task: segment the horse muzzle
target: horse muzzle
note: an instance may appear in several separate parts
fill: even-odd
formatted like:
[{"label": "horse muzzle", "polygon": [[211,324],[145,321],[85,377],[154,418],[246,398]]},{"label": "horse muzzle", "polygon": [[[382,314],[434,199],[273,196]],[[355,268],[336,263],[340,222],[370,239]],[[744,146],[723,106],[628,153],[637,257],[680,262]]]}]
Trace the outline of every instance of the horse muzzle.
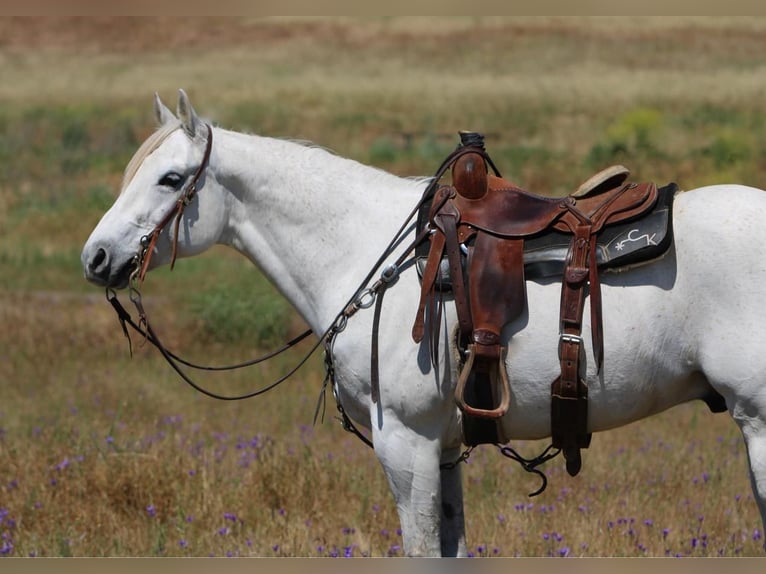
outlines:
[{"label": "horse muzzle", "polygon": [[99,286],[120,289],[127,287],[134,268],[135,256],[123,257],[116,257],[109,249],[102,246],[95,246],[91,248],[86,247],[80,255],[85,277],[89,282]]}]

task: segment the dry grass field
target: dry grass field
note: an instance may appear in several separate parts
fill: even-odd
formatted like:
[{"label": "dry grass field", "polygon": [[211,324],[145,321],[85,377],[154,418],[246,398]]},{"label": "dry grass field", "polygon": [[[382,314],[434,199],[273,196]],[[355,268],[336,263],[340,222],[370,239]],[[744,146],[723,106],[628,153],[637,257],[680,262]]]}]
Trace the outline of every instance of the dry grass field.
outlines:
[{"label": "dry grass field", "polygon": [[[505,174],[538,193],[563,194],[608,163],[625,163],[637,180],[676,181],[683,189],[720,181],[766,186],[766,18],[559,18],[228,19],[0,19],[0,485],[0,556],[402,556],[394,504],[374,454],[337,424],[329,407],[323,424],[311,424],[323,377],[320,355],[283,386],[265,396],[240,403],[216,403],[185,386],[150,347],[134,340],[133,359],[104,295],[82,279],[78,254],[91,229],[116,195],[125,164],[153,127],[151,103],[155,91],[171,102],[180,86],[188,91],[199,113],[228,128],[314,142],[344,155],[404,175],[429,175],[455,143],[458,129],[485,131],[488,149]],[[475,450],[464,469],[468,542],[472,556],[763,556],[764,534],[747,479],[746,456],[737,428],[726,414],[711,415],[702,404],[688,404],[628,427],[594,436],[579,477],[569,478],[559,458],[547,464],[548,490],[531,499],[537,480],[487,446]],[[245,358],[300,330],[301,322],[248,262],[227,250],[218,250],[151,274],[144,289],[147,305],[169,345],[200,361],[221,363]],[[233,392],[251,390],[289,368],[300,352],[260,369],[204,379],[209,387]],[[545,446],[536,442],[512,445],[529,456]]]}]

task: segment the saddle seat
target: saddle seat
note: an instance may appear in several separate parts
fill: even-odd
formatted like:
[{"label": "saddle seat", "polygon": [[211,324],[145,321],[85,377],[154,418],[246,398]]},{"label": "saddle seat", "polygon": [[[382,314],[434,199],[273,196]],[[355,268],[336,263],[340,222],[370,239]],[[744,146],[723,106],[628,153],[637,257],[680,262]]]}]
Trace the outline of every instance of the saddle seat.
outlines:
[{"label": "saddle seat", "polygon": [[[465,443],[508,442],[498,422],[510,405],[510,386],[505,365],[505,346],[501,341],[502,328],[522,313],[526,305],[526,243],[536,244],[539,249],[553,238],[560,252],[561,242],[567,241],[566,258],[556,266],[562,280],[559,344],[561,374],[552,384],[551,418],[553,446],[563,449],[569,473],[575,475],[581,467],[580,448],[588,447],[591,435],[587,431],[587,388],[585,384],[585,353],[580,334],[586,291],[590,298],[592,337],[597,368],[601,369],[603,353],[599,272],[599,236],[605,228],[615,228],[652,213],[658,204],[658,187],[653,183],[625,183],[629,170],[616,165],[593,176],[574,193],[563,198],[544,197],[524,190],[499,175],[488,174],[488,164],[495,168],[482,146],[468,145],[458,148],[452,161],[452,185],[441,185],[434,194],[427,220],[433,231],[422,275],[421,298],[411,336],[418,343],[425,337],[425,316],[439,317],[437,292],[443,279],[445,259],[458,318],[457,340],[463,362],[455,393],[456,402],[463,413]],[[436,359],[439,321],[431,320],[429,325],[432,360]]]}]

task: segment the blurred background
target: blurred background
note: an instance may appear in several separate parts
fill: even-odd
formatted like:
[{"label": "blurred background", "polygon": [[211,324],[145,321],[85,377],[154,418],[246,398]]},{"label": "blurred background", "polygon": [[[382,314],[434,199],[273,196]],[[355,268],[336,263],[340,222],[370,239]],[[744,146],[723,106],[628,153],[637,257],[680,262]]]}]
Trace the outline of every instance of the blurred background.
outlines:
[{"label": "blurred background", "polygon": [[[682,189],[727,182],[765,186],[766,18],[491,17],[289,18],[0,18],[0,298],[0,556],[399,556],[401,551],[396,512],[381,471],[371,451],[337,425],[331,400],[323,424],[312,425],[323,376],[320,354],[292,380],[266,396],[241,403],[217,403],[184,386],[153,349],[135,340],[133,359],[103,292],[84,282],[78,256],[85,239],[117,195],[124,167],[154,127],[152,101],[155,91],[174,109],[178,87],[187,90],[198,113],[222,127],[281,138],[308,140],[344,156],[405,176],[431,175],[465,129],[485,132],[487,149],[504,175],[532,192],[565,195],[598,170],[616,162],[628,166],[634,180],[678,183]],[[749,486],[741,437],[728,415],[711,415],[703,405],[689,404],[627,428],[595,436],[579,477],[570,479],[557,459],[546,465],[551,484],[540,498],[526,498],[538,482],[486,446],[476,450],[465,468],[468,544],[473,556],[715,556],[760,555],[763,533]],[[146,305],[168,346],[202,362],[223,363],[248,358],[301,331],[302,321],[249,263],[228,249],[220,249],[151,274],[144,287]],[[231,393],[248,391],[286,371],[300,353],[236,375],[202,378],[210,388]],[[513,445],[530,455],[545,447],[543,442]]]}]

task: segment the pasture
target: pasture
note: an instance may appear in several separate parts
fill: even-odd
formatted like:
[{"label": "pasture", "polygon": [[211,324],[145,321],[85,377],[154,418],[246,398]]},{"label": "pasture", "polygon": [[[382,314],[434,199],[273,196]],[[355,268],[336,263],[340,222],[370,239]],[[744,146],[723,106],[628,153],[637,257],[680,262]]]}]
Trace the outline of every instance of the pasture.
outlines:
[{"label": "pasture", "polygon": [[[766,140],[766,18],[388,18],[351,20],[0,19],[0,297],[0,382],[0,554],[7,556],[401,556],[396,510],[373,452],[338,425],[330,396],[323,422],[312,424],[324,374],[319,352],[295,377],[265,396],[238,403],[212,401],[184,385],[151,347],[133,338],[133,358],[104,294],[83,280],[78,257],[84,240],[119,191],[123,168],[153,127],[151,104],[155,90],[171,102],[180,86],[188,91],[201,114],[228,128],[317,143],[342,155],[403,175],[428,176],[456,143],[458,129],[484,131],[488,150],[504,174],[529,190],[563,195],[606,164],[625,163],[635,180],[674,181],[684,188],[729,181],[764,187]],[[464,469],[467,535],[471,555],[479,557],[662,556],[762,556],[764,536],[747,477],[746,456],[739,432],[727,414],[712,415],[704,404],[688,404],[628,427],[595,435],[576,479],[566,475],[561,457],[544,465],[549,489],[532,499],[538,480],[488,446],[474,450]],[[248,358],[301,331],[301,321],[246,260],[221,248],[149,275],[142,293],[154,323],[171,348],[201,362],[225,363]],[[202,378],[208,388],[232,394],[255,389],[281,374],[301,356],[301,349],[262,368]],[[547,446],[538,441],[512,444],[529,457]]]}]

